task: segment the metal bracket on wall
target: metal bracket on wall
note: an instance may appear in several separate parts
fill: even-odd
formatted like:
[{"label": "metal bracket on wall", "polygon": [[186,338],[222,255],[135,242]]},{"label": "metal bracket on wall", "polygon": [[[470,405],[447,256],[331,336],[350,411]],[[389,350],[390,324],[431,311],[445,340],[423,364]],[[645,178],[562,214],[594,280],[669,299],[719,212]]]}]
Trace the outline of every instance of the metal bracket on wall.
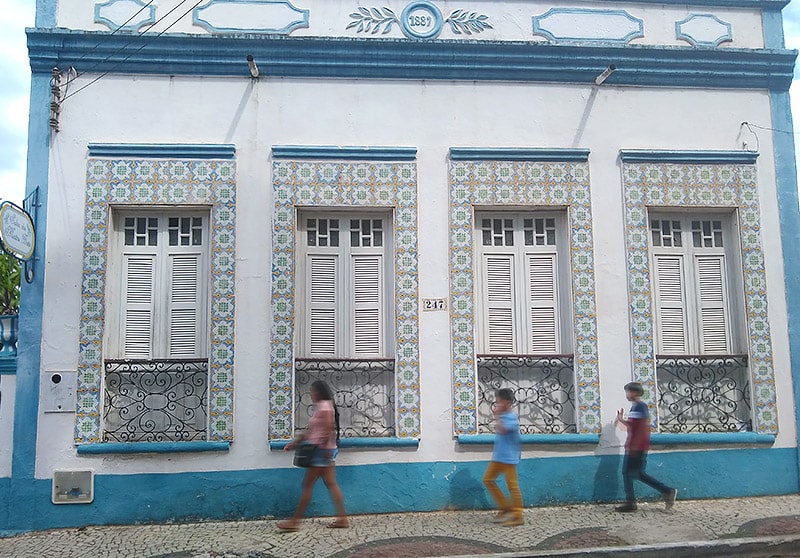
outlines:
[{"label": "metal bracket on wall", "polygon": [[[37,186],[23,201],[23,209],[30,215],[34,225],[34,231],[38,228],[38,224],[37,220],[38,210],[41,204],[38,200],[39,187]],[[35,264],[39,257],[35,256],[29,260],[23,262],[23,274],[27,283],[33,283]]]}]

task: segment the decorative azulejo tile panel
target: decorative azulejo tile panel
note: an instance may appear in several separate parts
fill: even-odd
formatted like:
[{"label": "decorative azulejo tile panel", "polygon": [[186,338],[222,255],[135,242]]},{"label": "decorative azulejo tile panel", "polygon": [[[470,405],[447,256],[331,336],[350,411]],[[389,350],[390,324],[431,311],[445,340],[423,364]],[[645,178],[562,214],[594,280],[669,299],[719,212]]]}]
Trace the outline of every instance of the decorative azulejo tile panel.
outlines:
[{"label": "decorative azulejo tile panel", "polygon": [[235,221],[235,162],[228,160],[197,160],[142,158],[90,158],[88,162],[80,321],[75,444],[101,442],[101,403],[103,348],[105,318],[106,254],[111,208],[164,205],[207,206],[211,208],[211,237],[210,262],[211,284],[210,317],[209,441],[233,440],[233,405]]},{"label": "decorative azulejo tile panel", "polygon": [[644,163],[638,162],[623,162],[623,176],[629,291],[634,377],[646,387],[647,402],[654,410],[656,387],[654,333],[654,317],[649,266],[647,212],[648,206],[667,207],[699,207],[736,209],[738,213],[743,270],[751,381],[753,386],[754,428],[758,433],[773,434],[778,431],[772,350],[768,320],[764,261],[760,232],[760,217],[755,164],[696,164],[660,162]]},{"label": "decorative azulejo tile panel", "polygon": [[474,328],[475,323],[473,246],[474,236],[474,207],[522,206],[535,207],[564,207],[568,209],[570,236],[574,330],[574,365],[578,432],[598,433],[601,425],[592,225],[588,164],[585,160],[556,162],[498,160],[450,160],[450,246],[452,354],[454,401],[454,433],[459,434],[477,434],[477,400]]},{"label": "decorative azulejo tile panel", "polygon": [[273,163],[274,211],[273,218],[272,286],[271,301],[273,316],[269,378],[269,437],[273,440],[293,438],[293,377],[295,310],[294,258],[295,236],[295,207],[381,207],[394,209],[395,293],[396,369],[397,437],[420,437],[418,293],[417,216],[417,175],[415,162],[313,161],[283,160],[276,159]]}]

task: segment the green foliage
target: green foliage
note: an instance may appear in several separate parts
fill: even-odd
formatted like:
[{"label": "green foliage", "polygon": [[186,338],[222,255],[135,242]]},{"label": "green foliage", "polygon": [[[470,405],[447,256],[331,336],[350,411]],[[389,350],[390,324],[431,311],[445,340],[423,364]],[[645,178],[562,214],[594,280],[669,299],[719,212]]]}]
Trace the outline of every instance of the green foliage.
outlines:
[{"label": "green foliage", "polygon": [[9,314],[16,314],[19,312],[20,290],[21,268],[20,261],[8,254],[4,253],[0,249],[0,315]]}]

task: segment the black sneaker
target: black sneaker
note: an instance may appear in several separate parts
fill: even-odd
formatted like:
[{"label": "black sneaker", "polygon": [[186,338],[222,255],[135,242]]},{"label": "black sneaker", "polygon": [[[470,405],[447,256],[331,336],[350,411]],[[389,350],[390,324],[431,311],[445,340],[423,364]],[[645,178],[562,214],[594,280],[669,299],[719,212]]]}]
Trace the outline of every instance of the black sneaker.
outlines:
[{"label": "black sneaker", "polygon": [[665,509],[670,511],[673,507],[677,496],[678,490],[674,488],[669,490],[664,496],[665,504]]},{"label": "black sneaker", "polygon": [[624,513],[628,513],[636,511],[638,509],[636,504],[634,503],[626,503],[626,504],[615,507],[614,510],[618,512]]}]

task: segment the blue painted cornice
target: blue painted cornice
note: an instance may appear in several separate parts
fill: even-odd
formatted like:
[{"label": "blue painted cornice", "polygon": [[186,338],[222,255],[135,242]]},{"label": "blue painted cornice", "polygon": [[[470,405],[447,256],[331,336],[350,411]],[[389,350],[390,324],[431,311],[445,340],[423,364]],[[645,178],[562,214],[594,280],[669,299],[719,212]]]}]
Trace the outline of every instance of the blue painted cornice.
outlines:
[{"label": "blue painted cornice", "polygon": [[[780,10],[789,4],[789,0],[692,0],[690,3],[685,0],[632,0],[630,4],[645,4],[649,3],[660,4],[668,6],[678,6],[684,8],[688,5],[693,6],[699,6],[743,8],[751,8],[767,10]],[[620,4],[618,0],[602,0],[616,7]]]},{"label": "blue painted cornice", "polygon": [[234,35],[225,36],[169,34],[159,36],[118,34],[51,29],[27,29],[31,68],[34,73],[50,73],[53,67],[66,68],[73,66],[81,73],[113,73],[177,75],[239,76],[251,80],[245,56],[252,53],[263,76],[315,78],[361,78],[479,80],[594,84],[595,78],[611,64],[617,69],[602,85],[693,87],[789,90],[797,51],[782,49],[719,49],[669,46],[615,45],[593,46],[520,42],[485,42],[461,40],[416,41],[374,38],[334,38]]},{"label": "blue painted cornice", "polygon": [[754,164],[759,154],[751,151],[698,151],[666,150],[620,150],[620,161],[632,163],[660,163],[695,164]]},{"label": "blue painted cornice", "polygon": [[358,147],[336,146],[273,146],[272,151],[273,158],[280,159],[339,159],[380,160],[415,160],[417,152],[416,147],[374,147],[368,146]]},{"label": "blue painted cornice", "polygon": [[590,151],[586,149],[561,149],[539,148],[491,148],[469,147],[451,147],[450,152],[450,159],[455,160],[489,160],[522,161],[563,162],[584,162],[588,160]]},{"label": "blue painted cornice", "polygon": [[230,144],[112,144],[90,143],[88,147],[90,157],[164,158],[209,159],[233,159],[235,155],[235,146]]}]

